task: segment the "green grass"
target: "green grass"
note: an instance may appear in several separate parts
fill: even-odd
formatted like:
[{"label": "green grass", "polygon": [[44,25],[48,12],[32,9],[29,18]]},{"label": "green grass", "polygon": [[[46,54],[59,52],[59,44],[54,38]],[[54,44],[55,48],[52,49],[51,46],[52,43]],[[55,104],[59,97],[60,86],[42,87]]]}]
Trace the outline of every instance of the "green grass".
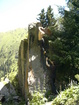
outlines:
[{"label": "green grass", "polygon": [[[26,39],[28,35],[27,30],[28,29],[16,29],[16,30],[3,33],[0,33],[0,77],[4,84],[6,85],[5,81],[4,83],[4,78],[7,77],[8,77],[13,86],[14,86],[18,96],[18,86],[19,88],[18,84],[18,81],[16,75],[17,77],[18,69],[18,64],[17,66],[18,60],[18,54],[19,48],[21,41],[22,40]],[[7,102],[3,103],[0,103],[0,105],[13,105],[15,104],[14,101],[10,100],[12,101],[10,101],[6,103]],[[25,103],[25,102],[21,97],[21,102],[18,104],[21,105]]]}]

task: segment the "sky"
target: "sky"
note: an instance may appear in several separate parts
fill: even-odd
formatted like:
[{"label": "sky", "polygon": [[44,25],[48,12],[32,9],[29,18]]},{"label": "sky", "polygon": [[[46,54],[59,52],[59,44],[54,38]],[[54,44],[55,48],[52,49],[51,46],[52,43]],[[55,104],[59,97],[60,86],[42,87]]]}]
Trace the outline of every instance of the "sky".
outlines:
[{"label": "sky", "polygon": [[11,30],[13,30],[17,28],[26,28],[28,25],[29,24],[32,22],[36,22],[37,20],[36,21],[37,16],[41,11],[44,7],[45,10],[45,12],[50,4],[53,9],[55,14],[57,15],[58,13],[57,7],[56,5],[62,6],[66,6],[66,4],[65,0],[0,0],[0,32],[5,32]]}]

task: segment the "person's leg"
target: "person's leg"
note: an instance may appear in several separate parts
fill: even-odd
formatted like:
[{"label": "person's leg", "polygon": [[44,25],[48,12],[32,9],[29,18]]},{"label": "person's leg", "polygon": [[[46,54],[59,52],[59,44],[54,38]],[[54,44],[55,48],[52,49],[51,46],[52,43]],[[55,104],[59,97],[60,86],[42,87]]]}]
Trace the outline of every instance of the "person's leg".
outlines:
[{"label": "person's leg", "polygon": [[52,87],[51,85],[52,89],[52,92],[55,94],[57,94],[56,89],[55,82],[55,78],[52,79],[52,85],[51,83]]}]

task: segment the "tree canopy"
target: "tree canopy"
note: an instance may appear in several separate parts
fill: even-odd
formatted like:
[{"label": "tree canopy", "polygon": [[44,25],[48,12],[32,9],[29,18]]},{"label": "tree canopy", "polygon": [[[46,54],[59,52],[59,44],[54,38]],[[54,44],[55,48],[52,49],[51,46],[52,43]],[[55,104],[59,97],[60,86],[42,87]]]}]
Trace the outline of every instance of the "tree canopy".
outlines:
[{"label": "tree canopy", "polygon": [[[78,0],[69,0],[67,4],[69,9],[70,10],[67,10],[63,7],[59,9],[59,12],[61,15],[59,18],[61,30],[60,31],[60,27],[58,30],[59,23],[57,19],[57,22],[54,17],[53,10],[50,5],[47,9],[47,10],[46,14],[44,11],[44,18],[43,18],[45,22],[44,28],[45,27],[49,27],[51,29],[52,33],[51,37],[49,38],[48,39],[49,47],[48,51],[50,48],[51,52],[51,54],[49,50],[48,53],[49,51],[48,55],[51,59],[55,61],[58,67],[58,69],[61,73],[62,70],[64,74],[65,71],[67,73],[65,74],[67,78],[71,75],[72,78],[76,73],[79,73],[79,4]],[[39,19],[40,21],[40,16]],[[56,25],[57,23],[57,27]]]},{"label": "tree canopy", "polygon": [[39,16],[38,19],[41,23],[43,27],[46,27],[51,26],[55,24],[55,20],[53,10],[51,7],[51,6],[48,7],[46,13],[44,9],[42,9],[40,14],[37,15]]}]

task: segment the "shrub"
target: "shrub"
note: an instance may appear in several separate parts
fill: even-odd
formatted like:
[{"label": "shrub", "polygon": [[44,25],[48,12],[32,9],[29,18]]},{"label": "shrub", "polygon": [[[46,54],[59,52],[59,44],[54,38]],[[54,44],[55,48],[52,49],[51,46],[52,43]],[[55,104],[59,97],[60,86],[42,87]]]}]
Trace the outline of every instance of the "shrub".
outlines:
[{"label": "shrub", "polygon": [[44,93],[42,93],[35,91],[37,92],[34,92],[32,96],[33,96],[32,100],[30,101],[30,105],[34,105],[32,104],[37,105],[44,105],[47,100],[44,96]]},{"label": "shrub", "polygon": [[75,105],[79,104],[79,85],[75,86],[72,86],[59,94],[54,100],[53,99],[52,105]]}]

